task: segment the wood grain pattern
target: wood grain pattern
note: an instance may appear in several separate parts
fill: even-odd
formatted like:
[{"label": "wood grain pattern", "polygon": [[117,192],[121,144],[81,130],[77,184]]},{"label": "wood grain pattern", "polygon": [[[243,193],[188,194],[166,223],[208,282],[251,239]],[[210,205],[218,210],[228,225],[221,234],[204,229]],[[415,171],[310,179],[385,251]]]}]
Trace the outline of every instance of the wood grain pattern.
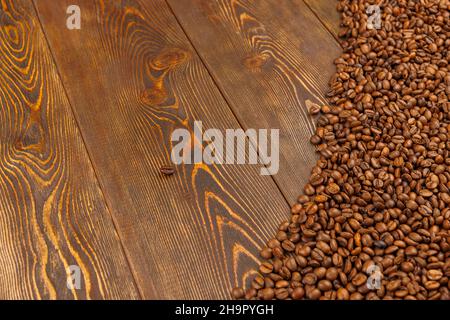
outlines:
[{"label": "wood grain pattern", "polygon": [[303,0],[317,16],[320,20],[333,35],[338,38],[339,29],[340,21],[340,15],[336,7],[338,1],[334,0]]},{"label": "wood grain pattern", "polygon": [[[134,298],[138,296],[129,268],[72,114],[33,8],[31,2],[2,0],[0,4],[0,260],[0,299],[94,299]],[[67,289],[67,268],[71,265],[79,265],[82,277],[81,290]]]},{"label": "wood grain pattern", "polygon": [[120,236],[129,255],[138,283],[145,298],[186,298],[191,299],[230,298],[230,289],[248,280],[259,259],[257,251],[274,231],[280,221],[288,217],[289,207],[270,177],[259,175],[260,166],[242,165],[180,165],[173,176],[164,176],[158,171],[161,166],[170,163],[171,133],[175,128],[185,128],[192,131],[194,120],[202,120],[204,128],[216,128],[222,131],[228,128],[239,128],[239,125],[166,4],[163,0],[145,1],[141,0],[107,1],[78,0],[82,15],[82,30],[72,31],[59,27],[65,23],[64,11],[72,1],[39,0],[35,2],[69,96],[110,208],[117,221]]},{"label": "wood grain pattern", "polygon": [[314,122],[308,113],[308,104],[315,103],[324,104],[328,81],[334,69],[332,62],[341,50],[334,39],[315,16],[301,0],[286,1],[274,0],[257,1],[245,0],[167,0],[194,45],[244,128],[280,128],[280,171],[274,178],[285,196],[292,205],[300,193],[317,158],[308,140],[314,131]]}]

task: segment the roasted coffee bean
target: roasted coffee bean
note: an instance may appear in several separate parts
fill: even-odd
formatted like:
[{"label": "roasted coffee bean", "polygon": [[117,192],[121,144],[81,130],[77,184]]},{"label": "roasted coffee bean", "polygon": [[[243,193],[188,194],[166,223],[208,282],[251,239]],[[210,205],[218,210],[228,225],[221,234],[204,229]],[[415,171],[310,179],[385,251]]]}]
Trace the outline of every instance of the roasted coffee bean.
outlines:
[{"label": "roasted coffee bean", "polygon": [[417,249],[413,246],[408,246],[405,250],[405,254],[408,256],[416,256],[418,253]]},{"label": "roasted coffee bean", "polygon": [[270,274],[272,272],[274,268],[272,264],[268,262],[263,263],[260,267],[259,270],[262,274]]},{"label": "roasted coffee bean", "polygon": [[284,300],[288,298],[289,296],[289,291],[285,288],[275,289],[275,295],[276,299],[280,300]]},{"label": "roasted coffee bean", "polygon": [[351,294],[349,299],[352,300],[362,300],[364,299],[364,295],[359,292],[355,292]]},{"label": "roasted coffee bean", "polygon": [[295,259],[299,267],[302,268],[306,267],[308,265],[308,261],[305,257],[297,255],[296,257],[295,255]]},{"label": "roasted coffee bean", "polygon": [[282,244],[282,248],[287,251],[290,252],[295,250],[295,245],[292,241],[288,240],[284,240]]},{"label": "roasted coffee bean", "polygon": [[328,193],[334,195],[339,193],[340,191],[340,186],[335,183],[331,183],[327,186],[326,190]]},{"label": "roasted coffee bean", "polygon": [[310,140],[311,144],[315,145],[319,145],[321,143],[322,139],[317,135],[312,135],[314,136],[311,136]]},{"label": "roasted coffee bean", "polygon": [[440,283],[436,281],[426,281],[424,284],[424,285],[426,289],[431,291],[434,290],[438,289],[440,287]]},{"label": "roasted coffee bean", "polygon": [[319,113],[321,110],[321,106],[318,105],[314,103],[311,103],[309,107],[309,112],[311,115],[315,115]]},{"label": "roasted coffee bean", "polygon": [[374,244],[375,248],[379,248],[382,249],[386,248],[387,244],[382,240],[378,240],[374,242]]},{"label": "roasted coffee bean", "polygon": [[393,291],[400,287],[401,283],[401,280],[392,280],[394,281],[390,281],[386,286],[386,290],[391,291]]},{"label": "roasted coffee bean", "polygon": [[357,287],[358,287],[366,283],[367,280],[367,276],[362,273],[358,273],[352,280],[352,284]]},{"label": "roasted coffee bean", "polygon": [[296,250],[295,251],[296,254],[303,257],[307,257],[309,256],[311,252],[311,248],[310,247],[305,245],[306,246],[297,246]]},{"label": "roasted coffee bean", "polygon": [[234,299],[242,299],[245,295],[245,293],[243,289],[241,288],[234,288],[232,291],[232,295]]},{"label": "roasted coffee bean", "polygon": [[303,280],[302,280],[305,285],[314,285],[317,281],[317,276],[313,273],[307,273],[303,278]]},{"label": "roasted coffee bean", "polygon": [[246,292],[245,295],[245,299],[248,300],[249,300],[257,296],[258,292],[257,290],[253,288],[249,288]]},{"label": "roasted coffee bean", "polygon": [[175,167],[171,165],[165,165],[160,167],[160,172],[165,175],[173,175],[175,172]]},{"label": "roasted coffee bean", "polygon": [[442,271],[433,269],[427,271],[427,278],[430,280],[435,281],[439,281],[443,276],[443,275]]},{"label": "roasted coffee bean", "polygon": [[335,267],[331,267],[327,269],[326,275],[326,279],[330,281],[333,281],[337,279],[339,274],[338,269],[334,268]]},{"label": "roasted coffee bean", "polygon": [[316,195],[314,199],[315,202],[318,203],[323,203],[327,201],[328,199],[328,197],[322,194],[318,194],[320,195]]},{"label": "roasted coffee bean", "polygon": [[314,268],[314,273],[317,277],[317,279],[321,279],[325,278],[327,269],[324,267],[319,267],[315,269]]},{"label": "roasted coffee bean", "polygon": [[[233,297],[251,299],[326,299],[353,300],[392,299],[423,300],[450,299],[450,150],[450,13],[448,0],[424,1],[383,1],[382,22],[379,29],[368,29],[367,6],[374,1],[354,0],[338,0],[338,7],[342,20],[340,35],[343,52],[335,61],[336,72],[331,79],[327,105],[318,106],[308,100],[306,104],[313,115],[319,114],[314,135],[310,138],[319,158],[291,211],[291,219],[282,223],[274,236],[261,251],[263,262],[259,269],[260,275],[254,277],[249,290],[233,289]],[[379,289],[368,285],[376,277],[381,281]]]},{"label": "roasted coffee bean", "polygon": [[294,257],[290,257],[286,260],[285,264],[287,268],[291,271],[296,271],[298,267],[297,263]]},{"label": "roasted coffee bean", "polygon": [[323,291],[322,292],[331,290],[333,286],[331,282],[328,280],[320,280],[317,286],[319,290]]},{"label": "roasted coffee bean", "polygon": [[349,300],[350,296],[348,290],[342,287],[337,290],[337,299],[340,300]]},{"label": "roasted coffee bean", "polygon": [[320,298],[322,294],[320,290],[316,288],[313,288],[313,289],[306,291],[306,295],[309,300],[316,300]]},{"label": "roasted coffee bean", "polygon": [[272,258],[272,249],[271,249],[267,247],[263,249],[260,252],[261,257],[264,259],[268,259]]},{"label": "roasted coffee bean", "polygon": [[261,276],[257,276],[252,282],[251,286],[255,289],[258,289],[256,290],[263,288],[265,286],[265,282],[263,277]]},{"label": "roasted coffee bean", "polygon": [[401,263],[401,270],[407,273],[412,272],[414,269],[414,264],[408,261],[406,261]]},{"label": "roasted coffee bean", "polygon": [[285,288],[289,286],[289,282],[285,280],[280,280],[276,282],[275,287],[278,288]]}]

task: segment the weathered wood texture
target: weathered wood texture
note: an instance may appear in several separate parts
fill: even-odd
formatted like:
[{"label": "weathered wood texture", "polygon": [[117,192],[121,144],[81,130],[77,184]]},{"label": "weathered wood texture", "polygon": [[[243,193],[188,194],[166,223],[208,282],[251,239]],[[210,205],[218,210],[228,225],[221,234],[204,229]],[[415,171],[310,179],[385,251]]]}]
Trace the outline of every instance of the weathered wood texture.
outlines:
[{"label": "weathered wood texture", "polygon": [[231,0],[167,0],[172,9],[244,128],[280,128],[280,171],[274,177],[281,190],[290,203],[294,203],[301,191],[317,158],[308,140],[314,131],[314,121],[308,113],[308,104],[313,103],[326,103],[325,94],[329,79],[334,69],[332,62],[340,51],[338,44],[302,0],[235,1]]},{"label": "weathered wood texture", "polygon": [[271,178],[259,176],[259,166],[243,165],[180,165],[173,176],[163,176],[159,171],[160,166],[170,163],[171,133],[175,128],[185,128],[192,131],[194,120],[202,120],[204,128],[239,128],[239,125],[164,0],[144,1],[103,1],[77,0],[82,12],[81,30],[70,31],[65,28],[65,10],[73,1],[40,0],[35,2],[87,146],[110,208],[117,221],[119,233],[129,257],[144,298],[229,298],[231,288],[247,280],[259,258],[257,251],[275,230],[278,224],[289,215],[288,205]]},{"label": "weathered wood texture", "polygon": [[336,38],[338,37],[340,21],[340,15],[336,8],[338,1],[336,0],[303,0],[311,9],[317,16],[320,20],[326,27]]},{"label": "weathered wood texture", "polygon": [[[137,298],[138,294],[117,235],[97,182],[62,86],[31,2],[3,0],[0,4],[0,299],[89,299]],[[80,267],[82,279],[80,290],[68,290],[67,285],[67,268],[72,264]]]}]

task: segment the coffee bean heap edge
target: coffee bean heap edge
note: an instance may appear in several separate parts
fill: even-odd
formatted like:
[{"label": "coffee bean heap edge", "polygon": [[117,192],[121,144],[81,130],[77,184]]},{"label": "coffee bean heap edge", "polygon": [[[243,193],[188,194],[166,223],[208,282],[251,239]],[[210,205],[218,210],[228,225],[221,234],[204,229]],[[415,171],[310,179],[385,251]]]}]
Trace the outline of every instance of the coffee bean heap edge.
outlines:
[{"label": "coffee bean heap edge", "polygon": [[[339,0],[337,7],[342,19],[340,33],[343,54],[335,61],[337,71],[330,80],[329,105],[322,106],[318,117],[316,133],[310,138],[320,155],[302,194],[291,210],[291,219],[281,224],[274,238],[269,240],[260,253],[264,261],[248,289],[234,288],[231,295],[237,299],[412,299],[449,299],[450,256],[450,156],[450,72],[450,0],[393,1]],[[379,4],[381,16],[381,29],[368,29],[368,6]]]}]

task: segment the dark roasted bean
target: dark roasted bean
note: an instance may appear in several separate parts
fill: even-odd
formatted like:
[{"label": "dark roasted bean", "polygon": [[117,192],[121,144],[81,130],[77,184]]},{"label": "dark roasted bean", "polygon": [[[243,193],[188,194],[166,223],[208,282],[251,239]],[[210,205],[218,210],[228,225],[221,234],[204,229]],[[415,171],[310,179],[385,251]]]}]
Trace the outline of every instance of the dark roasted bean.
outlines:
[{"label": "dark roasted bean", "polygon": [[165,175],[173,175],[175,172],[175,167],[171,165],[165,165],[160,167],[160,172]]}]

